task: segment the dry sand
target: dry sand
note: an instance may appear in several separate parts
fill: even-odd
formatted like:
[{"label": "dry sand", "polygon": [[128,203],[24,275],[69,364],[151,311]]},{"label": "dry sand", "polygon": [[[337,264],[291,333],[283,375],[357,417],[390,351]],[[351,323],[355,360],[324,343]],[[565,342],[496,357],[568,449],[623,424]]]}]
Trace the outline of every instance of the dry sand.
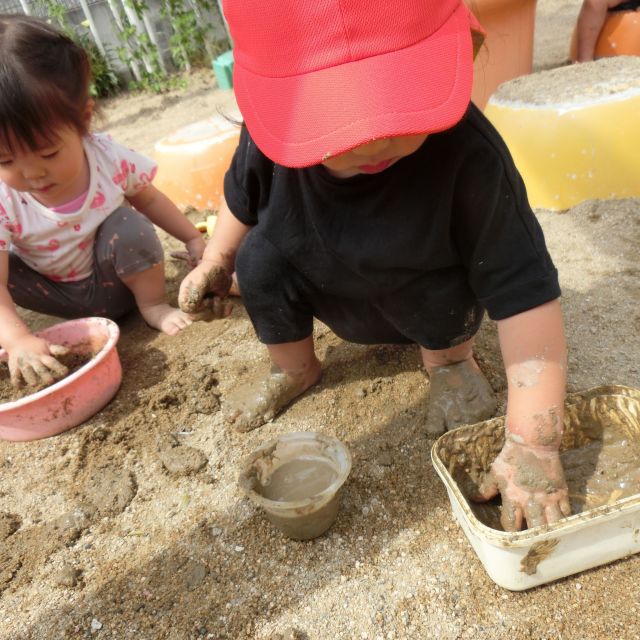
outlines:
[{"label": "dry sand", "polygon": [[[137,640],[209,638],[410,639],[628,639],[640,637],[639,555],[526,592],[512,593],[497,587],[488,577],[451,514],[448,498],[429,461],[430,441],[423,432],[428,387],[416,349],[405,347],[365,347],[344,343],[319,324],[315,333],[326,373],[321,383],[273,422],[248,434],[237,434],[222,422],[217,399],[267,360],[239,303],[229,319],[209,324],[196,324],[173,339],[151,331],[135,313],[123,322],[119,349],[125,374],[121,390],[110,405],[84,425],[61,436],[32,443],[0,443],[0,639],[133,638]],[[587,202],[563,214],[538,212],[560,274],[570,353],[569,389],[577,390],[612,382],[640,387],[639,201]],[[279,433],[312,429],[337,436],[348,444],[355,458],[338,521],[327,535],[306,544],[283,539],[240,493],[235,484],[239,461],[251,450]],[[106,106],[106,126],[115,138],[150,154],[155,140],[179,126],[208,116],[220,100],[209,74],[199,74],[187,90],[156,97],[122,97]],[[540,0],[536,69],[562,65],[579,1]],[[478,359],[503,402],[505,385],[494,323],[486,322],[479,338]],[[185,267],[168,262],[169,289],[173,301]],[[53,319],[26,313],[34,329],[52,323]]]}]

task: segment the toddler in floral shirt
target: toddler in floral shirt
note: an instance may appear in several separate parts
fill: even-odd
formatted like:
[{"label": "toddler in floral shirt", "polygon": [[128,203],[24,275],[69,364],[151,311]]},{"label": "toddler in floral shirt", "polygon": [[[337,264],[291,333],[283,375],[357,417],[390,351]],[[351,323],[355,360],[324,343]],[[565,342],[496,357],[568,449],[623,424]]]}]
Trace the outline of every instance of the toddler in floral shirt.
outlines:
[{"label": "toddler in floral shirt", "polygon": [[157,168],[151,160],[114,142],[108,135],[88,133],[94,105],[89,93],[91,74],[85,51],[50,25],[33,18],[15,15],[0,15],[0,176],[0,343],[9,354],[9,366],[13,383],[46,384],[66,374],[64,366],[56,360],[57,347],[32,334],[16,313],[15,305],[53,315],[69,318],[97,315],[117,319],[136,306],[149,325],[172,336],[192,322],[190,316],[166,303],[163,251],[152,222],[185,243],[191,264],[196,265],[205,248],[200,234],[169,199],[151,184]]}]

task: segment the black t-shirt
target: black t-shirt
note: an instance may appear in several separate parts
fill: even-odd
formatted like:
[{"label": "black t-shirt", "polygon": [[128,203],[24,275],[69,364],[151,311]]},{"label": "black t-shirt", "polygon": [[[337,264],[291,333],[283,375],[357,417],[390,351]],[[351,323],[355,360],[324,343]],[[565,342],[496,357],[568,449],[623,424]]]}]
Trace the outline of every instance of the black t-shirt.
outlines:
[{"label": "black t-shirt", "polygon": [[231,211],[244,224],[258,226],[262,234],[299,270],[326,293],[359,298],[392,294],[412,281],[430,274],[428,287],[438,287],[453,279],[464,279],[493,320],[503,319],[557,298],[560,293],[556,271],[545,245],[543,233],[528,203],[524,185],[499,134],[473,104],[461,122],[447,131],[430,135],[418,150],[377,175],[363,174],[344,179],[334,177],[321,165],[300,169],[290,169],[273,163],[258,149],[244,126],[232,164],[225,178],[225,197]]}]

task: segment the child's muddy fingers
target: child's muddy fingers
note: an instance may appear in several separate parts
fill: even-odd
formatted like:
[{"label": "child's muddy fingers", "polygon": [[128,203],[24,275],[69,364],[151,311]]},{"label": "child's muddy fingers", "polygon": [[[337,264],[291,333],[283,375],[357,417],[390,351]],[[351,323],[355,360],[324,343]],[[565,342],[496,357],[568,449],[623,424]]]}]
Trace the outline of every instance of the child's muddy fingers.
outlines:
[{"label": "child's muddy fingers", "polygon": [[36,373],[33,368],[30,362],[20,361],[23,359],[18,359],[18,368],[23,378],[27,385],[31,386],[35,386],[38,382],[38,378]]},{"label": "child's muddy fingers", "polygon": [[48,369],[51,373],[55,379],[60,379],[68,375],[69,371],[67,367],[61,363],[55,358],[52,356],[42,356],[42,362]]},{"label": "child's muddy fingers", "polygon": [[54,358],[55,358],[67,355],[71,351],[70,348],[62,345],[50,344],[49,347],[49,351]]},{"label": "child's muddy fingers", "polygon": [[504,531],[511,532],[519,531],[522,527],[523,515],[522,509],[513,502],[503,496],[502,509],[500,520]]},{"label": "child's muddy fingers", "polygon": [[221,319],[227,317],[231,312],[233,304],[226,299],[215,296],[212,303],[212,309],[213,317],[217,319]]},{"label": "child's muddy fingers", "polygon": [[546,506],[544,510],[545,517],[545,521],[550,524],[558,521],[562,519],[563,515],[561,511],[560,507],[558,503],[555,502]]},{"label": "child's muddy fingers", "polygon": [[214,318],[210,308],[206,308],[202,310],[195,313],[189,313],[188,316],[193,322],[208,322],[213,320]]},{"label": "child's muddy fingers", "polygon": [[564,496],[559,502],[559,507],[561,512],[563,516],[567,517],[572,515],[572,511],[570,503],[568,496]]},{"label": "child's muddy fingers", "polygon": [[530,499],[524,507],[524,517],[527,523],[528,528],[536,527],[545,524],[545,508],[538,502],[532,499]]},{"label": "child's muddy fingers", "polygon": [[30,384],[42,385],[47,386],[53,384],[56,380],[52,372],[44,361],[45,357],[42,357],[41,359],[35,362],[32,366],[36,376],[37,376],[36,382]]},{"label": "child's muddy fingers", "polygon": [[19,366],[15,366],[10,368],[10,381],[11,385],[15,388],[19,388],[23,386],[26,381]]},{"label": "child's muddy fingers", "polygon": [[478,489],[478,494],[471,499],[479,501],[485,501],[489,500],[499,493],[499,489],[498,484],[492,471],[488,471],[482,480]]},{"label": "child's muddy fingers", "polygon": [[174,259],[188,262],[190,259],[190,257],[187,251],[174,251],[170,252],[170,257]]},{"label": "child's muddy fingers", "polygon": [[205,286],[198,287],[189,281],[184,288],[181,287],[178,302],[180,309],[184,312],[189,314],[198,312],[202,310],[203,300],[205,293]]}]

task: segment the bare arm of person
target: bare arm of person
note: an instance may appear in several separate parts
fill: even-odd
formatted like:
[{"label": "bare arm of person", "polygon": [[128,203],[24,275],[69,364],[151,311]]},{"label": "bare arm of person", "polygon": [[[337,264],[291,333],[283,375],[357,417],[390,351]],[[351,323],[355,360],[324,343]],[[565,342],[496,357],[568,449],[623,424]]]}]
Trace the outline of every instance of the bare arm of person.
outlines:
[{"label": "bare arm of person", "polygon": [[20,386],[25,382],[31,386],[48,385],[67,375],[68,369],[54,357],[66,354],[68,349],[60,345],[49,344],[47,341],[32,334],[16,312],[15,305],[8,289],[9,261],[7,251],[0,251],[0,344],[7,351],[11,382],[14,386]]},{"label": "bare arm of person", "polygon": [[531,527],[554,522],[570,514],[568,491],[559,455],[559,449],[562,435],[566,381],[566,346],[562,316],[559,300],[555,300],[498,322],[498,333],[508,381],[508,396],[504,446],[480,487],[480,498],[487,499],[500,492],[502,499],[501,524],[506,531],[518,531],[525,521]]},{"label": "bare arm of person", "polygon": [[167,196],[151,184],[134,196],[128,197],[129,202],[152,222],[171,235],[184,243],[189,255],[189,267],[195,267],[202,256],[205,248],[205,243],[200,232],[195,227]]},{"label": "bare arm of person", "polygon": [[577,62],[583,62],[592,61],[594,57],[596,45],[599,35],[606,20],[607,12],[610,8],[617,6],[623,2],[623,0],[584,0],[577,21]]},{"label": "bare arm of person", "polygon": [[251,227],[240,222],[233,214],[223,199],[220,207],[215,228],[212,236],[206,246],[202,260],[199,265],[188,274],[181,284],[178,300],[180,308],[185,312],[192,314],[201,312],[207,305],[205,298],[210,297],[208,305],[212,308],[214,317],[221,317],[229,314],[231,307],[221,301],[228,294],[231,283],[231,275],[234,270],[236,254],[243,239]]}]

